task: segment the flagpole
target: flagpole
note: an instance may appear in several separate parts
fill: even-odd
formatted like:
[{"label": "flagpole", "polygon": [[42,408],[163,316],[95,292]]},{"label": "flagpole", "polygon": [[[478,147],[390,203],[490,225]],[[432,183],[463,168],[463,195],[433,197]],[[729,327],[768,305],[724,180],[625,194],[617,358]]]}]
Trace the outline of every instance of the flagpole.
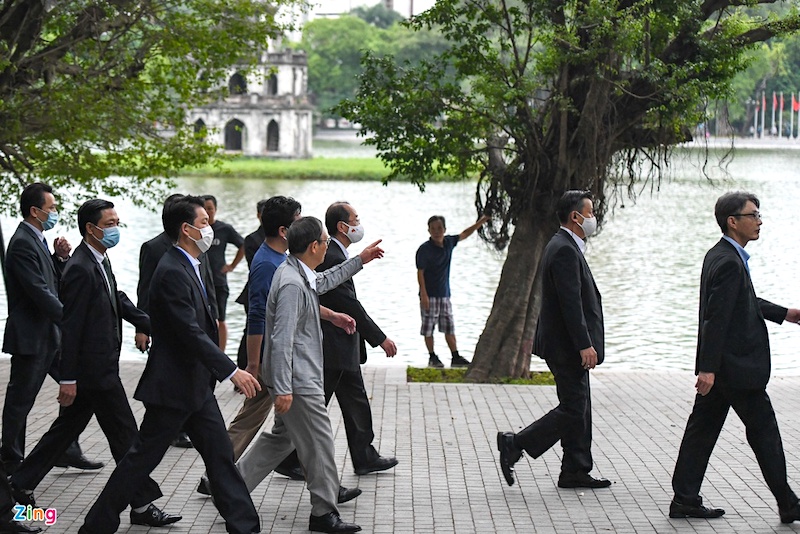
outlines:
[{"label": "flagpole", "polygon": [[794,114],[795,100],[795,96],[793,92],[791,95],[790,118],[790,134],[789,138],[790,140],[794,138]]},{"label": "flagpole", "polygon": [[766,102],[765,91],[762,91],[762,99],[761,128],[761,132],[760,137],[764,138],[765,132],[764,130],[765,126],[765,120]]},{"label": "flagpole", "polygon": [[770,135],[773,135],[773,132],[775,132],[775,117],[776,113],[777,101],[776,93],[774,90],[773,92],[772,111],[771,118],[771,122]]},{"label": "flagpole", "polygon": [[784,103],[784,97],[783,92],[780,93],[779,110],[779,115],[778,138],[782,138],[782,115]]}]

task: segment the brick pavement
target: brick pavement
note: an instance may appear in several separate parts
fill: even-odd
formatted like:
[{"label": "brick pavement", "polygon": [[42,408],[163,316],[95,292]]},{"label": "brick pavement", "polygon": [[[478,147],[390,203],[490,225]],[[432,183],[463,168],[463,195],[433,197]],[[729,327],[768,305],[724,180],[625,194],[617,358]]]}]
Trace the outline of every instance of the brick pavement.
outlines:
[{"label": "brick pavement", "polygon": [[[347,455],[346,438],[337,405],[330,408],[336,442],[336,457],[344,486],[363,488],[363,496],[340,507],[343,519],[360,523],[366,533],[488,533],[535,532],[539,533],[640,532],[790,532],[800,527],[781,525],[771,496],[762,479],[738,418],[730,416],[711,461],[703,491],[707,504],[725,508],[729,513],[717,520],[670,520],[665,513],[671,496],[670,479],[676,453],[693,398],[693,378],[690,373],[597,371],[593,375],[595,473],[616,482],[607,490],[564,490],[556,487],[561,452],[557,447],[535,461],[525,457],[517,464],[517,485],[507,487],[498,468],[495,435],[498,430],[518,430],[551,408],[557,402],[554,387],[406,384],[402,367],[364,367],[364,372],[372,398],[377,444],[383,454],[395,454],[401,462],[393,471],[360,477],[354,474]],[[210,500],[194,492],[204,465],[194,450],[171,449],[152,477],[161,484],[165,496],[156,503],[170,513],[181,513],[185,518],[170,529],[150,529],[149,533],[223,533],[224,525]],[[58,509],[58,523],[46,529],[47,533],[74,533],[113,469],[110,465],[96,473],[54,468],[37,489],[37,503]],[[304,532],[311,508],[304,484],[278,477],[269,477],[252,493],[265,532]],[[796,406],[800,377],[774,377],[769,387],[783,434],[790,479],[796,490],[800,481],[800,414]],[[56,385],[48,379],[29,418],[27,447],[31,448],[55,415]],[[93,419],[80,440],[88,456],[114,464],[102,433]],[[218,386],[220,408],[228,421],[240,407],[241,397],[233,393],[229,383]],[[122,372],[127,391],[132,394],[144,364],[123,361]],[[124,512],[120,532],[146,533],[148,528],[131,526]],[[0,385],[8,380],[9,361],[0,359]],[[137,420],[143,416],[142,404],[131,401]]]}]

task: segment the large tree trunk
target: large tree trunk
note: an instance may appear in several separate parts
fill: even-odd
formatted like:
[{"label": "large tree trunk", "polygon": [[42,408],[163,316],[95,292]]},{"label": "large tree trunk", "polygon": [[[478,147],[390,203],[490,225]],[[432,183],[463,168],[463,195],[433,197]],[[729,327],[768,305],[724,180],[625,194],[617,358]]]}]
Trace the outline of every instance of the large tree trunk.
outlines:
[{"label": "large tree trunk", "polygon": [[529,373],[532,344],[540,306],[541,284],[538,280],[540,259],[544,248],[558,226],[553,206],[548,206],[543,209],[532,209],[521,214],[517,221],[490,314],[476,347],[474,357],[466,378],[473,381],[482,382],[501,377],[527,377]]}]

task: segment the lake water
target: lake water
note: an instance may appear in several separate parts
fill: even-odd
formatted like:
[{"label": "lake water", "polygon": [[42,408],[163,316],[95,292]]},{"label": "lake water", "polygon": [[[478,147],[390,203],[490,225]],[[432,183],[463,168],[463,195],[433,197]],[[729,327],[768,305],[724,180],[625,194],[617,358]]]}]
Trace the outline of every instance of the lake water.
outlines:
[{"label": "lake water", "polygon": [[[655,192],[645,185],[635,204],[627,199],[608,214],[603,231],[589,242],[587,258],[603,297],[606,326],[606,369],[693,369],[696,338],[699,279],[703,255],[721,236],[713,217],[713,203],[725,190],[748,189],[761,198],[764,222],[760,239],[749,244],[751,276],[759,296],[787,306],[800,307],[800,225],[797,204],[800,194],[800,151],[739,151],[726,174],[712,170],[713,180],[709,181],[700,173],[698,152],[678,151],[669,176]],[[448,232],[456,234],[475,220],[472,183],[431,183],[424,194],[408,184],[335,181],[279,181],[227,178],[212,179],[192,178],[179,180],[178,192],[216,195],[219,201],[218,218],[231,223],[243,236],[257,228],[255,201],[278,194],[296,197],[303,205],[303,214],[322,218],[330,202],[347,199],[355,207],[366,230],[364,241],[349,248],[353,253],[380,237],[387,256],[368,265],[355,279],[360,301],[379,326],[398,344],[398,356],[388,361],[380,348],[370,350],[371,365],[425,365],[428,357],[420,334],[415,259],[416,248],[428,238],[426,220],[435,213],[446,216]],[[462,355],[470,358],[490,310],[504,257],[490,249],[475,235],[454,250],[451,278],[457,337]],[[161,231],[160,213],[144,210],[123,199],[113,199],[124,224],[120,245],[108,252],[120,287],[135,301],[139,246]],[[769,324],[775,374],[800,374],[800,326]],[[247,279],[246,265],[244,261],[229,277],[231,296],[228,306],[229,354],[234,355],[244,326],[243,308],[234,302]],[[123,358],[145,358],[133,348],[133,328],[125,325]],[[49,241],[62,234],[76,247],[80,240],[77,230],[60,226],[46,234]],[[19,220],[4,215],[0,220],[7,243]],[[0,327],[7,316],[5,290],[0,284]],[[447,362],[447,349],[442,335],[436,334],[437,353]],[[540,360],[534,358],[534,369],[543,367]],[[236,252],[230,247],[228,259]]]}]

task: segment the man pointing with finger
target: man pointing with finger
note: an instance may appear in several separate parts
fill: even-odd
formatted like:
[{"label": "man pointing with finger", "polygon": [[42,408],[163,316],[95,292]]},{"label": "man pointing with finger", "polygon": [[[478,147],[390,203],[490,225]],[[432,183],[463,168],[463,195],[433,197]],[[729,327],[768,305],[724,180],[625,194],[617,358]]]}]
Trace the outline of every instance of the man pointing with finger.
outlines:
[{"label": "man pointing with finger", "polygon": [[590,476],[593,465],[591,450],[592,436],[589,371],[604,360],[604,328],[600,294],[584,257],[585,241],[597,228],[590,192],[570,189],[559,199],[556,210],[561,226],[545,248],[541,264],[542,304],[532,352],[544,358],[555,379],[559,405],[519,433],[499,432],[497,437],[501,468],[508,485],[514,484],[514,465],[521,457],[523,450],[537,459],[560,440],[563,451],[562,463],[558,486],[562,488],[604,488],[610,486],[610,481]]},{"label": "man pointing with finger", "polygon": [[745,425],[748,442],[753,450],[766,482],[776,499],[781,522],[790,523],[800,519],[800,508],[797,497],[788,485],[785,456],[775,414],[766,390],[771,370],[769,341],[765,319],[778,323],[800,321],[800,310],[785,308],[756,297],[750,277],[748,262],[750,256],[744,249],[748,241],[758,240],[762,223],[758,199],[750,193],[734,192],[720,196],[715,206],[715,218],[723,233],[722,238],[705,256],[701,275],[698,342],[695,371],[697,375],[695,404],[689,417],[679,452],[672,481],[674,495],[669,511],[670,518],[715,518],[724,515],[724,509],[704,507],[699,492],[710,457],[731,406]]}]

